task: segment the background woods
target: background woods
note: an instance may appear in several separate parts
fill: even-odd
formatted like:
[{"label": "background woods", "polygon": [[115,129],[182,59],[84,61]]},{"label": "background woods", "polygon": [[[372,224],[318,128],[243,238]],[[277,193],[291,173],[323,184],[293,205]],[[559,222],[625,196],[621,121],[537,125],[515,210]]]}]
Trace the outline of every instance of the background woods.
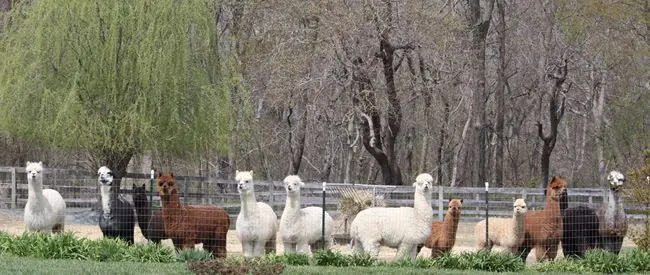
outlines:
[{"label": "background woods", "polygon": [[499,186],[541,186],[552,175],[564,175],[572,186],[597,186],[608,169],[628,170],[643,165],[643,150],[650,147],[650,0],[567,1],[563,0],[516,1],[496,0],[409,1],[376,0],[362,1],[199,0],[193,1],[142,1],[132,5],[125,1],[63,1],[14,1],[0,0],[0,15],[4,28],[0,34],[0,98],[4,106],[0,112],[0,165],[21,166],[27,160],[44,160],[49,167],[93,167],[114,161],[142,173],[151,166],[179,173],[234,178],[234,170],[255,170],[255,178],[278,179],[295,172],[308,181],[409,184],[418,173],[431,172],[440,185],[479,186],[490,180]]}]

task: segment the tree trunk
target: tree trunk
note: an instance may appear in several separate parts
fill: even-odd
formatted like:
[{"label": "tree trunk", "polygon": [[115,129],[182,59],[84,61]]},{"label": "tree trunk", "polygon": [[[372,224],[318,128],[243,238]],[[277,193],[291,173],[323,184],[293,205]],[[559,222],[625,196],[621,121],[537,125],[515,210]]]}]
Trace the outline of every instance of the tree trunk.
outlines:
[{"label": "tree trunk", "polygon": [[470,58],[471,70],[470,74],[472,81],[471,89],[473,93],[472,100],[472,117],[473,121],[469,137],[470,143],[468,147],[466,160],[469,162],[466,180],[472,186],[479,186],[488,179],[487,175],[488,173],[487,160],[489,150],[487,138],[486,116],[487,112],[486,105],[488,95],[486,91],[485,59],[486,39],[490,25],[492,11],[494,4],[494,0],[485,1],[487,5],[482,13],[479,0],[466,0],[467,6],[466,15],[466,19],[470,29]]},{"label": "tree trunk", "polygon": [[497,82],[495,91],[496,107],[496,135],[497,139],[496,143],[495,162],[495,186],[503,186],[503,181],[505,130],[504,132],[505,114],[507,111],[505,104],[505,96],[506,82],[507,80],[505,75],[506,65],[506,51],[505,47],[506,41],[505,0],[496,0],[498,19],[496,27],[497,33],[499,59],[499,63],[497,67]]},{"label": "tree trunk", "polygon": [[547,77],[550,81],[548,94],[550,95],[548,112],[549,118],[549,134],[544,134],[542,121],[538,121],[538,135],[543,142],[541,161],[541,186],[545,191],[549,180],[550,160],[557,139],[558,131],[558,127],[564,114],[565,108],[566,92],[568,92],[570,85],[564,85],[568,71],[567,65],[568,60],[564,59],[562,64],[556,65],[554,71],[547,74]]}]

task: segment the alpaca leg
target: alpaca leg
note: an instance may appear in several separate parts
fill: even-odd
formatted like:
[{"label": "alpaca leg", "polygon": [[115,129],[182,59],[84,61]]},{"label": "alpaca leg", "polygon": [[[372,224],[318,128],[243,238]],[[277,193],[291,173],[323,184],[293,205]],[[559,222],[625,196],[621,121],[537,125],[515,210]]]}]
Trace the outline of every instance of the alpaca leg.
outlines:
[{"label": "alpaca leg", "polygon": [[374,257],[378,257],[379,253],[380,243],[377,241],[366,241],[361,243],[366,252],[372,256]]},{"label": "alpaca leg", "polygon": [[58,224],[55,224],[52,229],[52,232],[55,233],[62,233],[64,230],[64,224],[62,223]]},{"label": "alpaca leg", "polygon": [[353,239],[352,242],[352,248],[355,253],[364,253],[364,248],[360,240],[356,239]]},{"label": "alpaca leg", "polygon": [[283,242],[284,249],[284,253],[295,253],[296,251],[296,245],[295,243]]},{"label": "alpaca leg", "polygon": [[254,255],[254,242],[252,241],[242,241],[242,252],[244,257],[253,257]]},{"label": "alpaca leg", "polygon": [[253,244],[253,251],[252,256],[255,257],[260,257],[264,255],[265,250],[265,246],[266,242],[262,240],[258,241],[255,241]]},{"label": "alpaca leg", "polygon": [[558,244],[554,244],[547,246],[546,259],[550,260],[554,260],[556,258],[558,250]]},{"label": "alpaca leg", "polygon": [[431,248],[431,258],[436,258],[443,254],[444,250],[438,247],[435,246]]},{"label": "alpaca leg", "polygon": [[547,260],[548,258],[549,252],[550,250],[548,246],[544,245],[537,245],[539,246],[535,246],[535,254],[537,262],[541,262]]},{"label": "alpaca leg", "polygon": [[611,237],[613,238],[611,248],[612,246],[612,250],[610,250],[614,253],[619,254],[622,247],[623,242],[624,238],[623,236],[614,236],[616,237]]},{"label": "alpaca leg", "polygon": [[266,242],[265,249],[266,254],[272,254],[276,253],[276,240],[275,235],[274,237]]},{"label": "alpaca leg", "polygon": [[304,242],[300,242],[296,245],[296,249],[298,253],[303,253],[309,255],[311,255],[312,254],[310,245],[306,241]]},{"label": "alpaca leg", "polygon": [[415,253],[416,247],[413,245],[408,244],[404,243],[401,243],[398,248],[397,255],[398,258],[409,258],[414,259],[415,257]]}]

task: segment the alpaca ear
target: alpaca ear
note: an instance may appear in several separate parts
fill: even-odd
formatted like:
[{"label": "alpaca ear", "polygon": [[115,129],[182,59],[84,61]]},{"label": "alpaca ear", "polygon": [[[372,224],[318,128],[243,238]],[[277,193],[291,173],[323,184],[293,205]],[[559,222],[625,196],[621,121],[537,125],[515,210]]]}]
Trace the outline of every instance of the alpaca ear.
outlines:
[{"label": "alpaca ear", "polygon": [[301,187],[304,187],[305,185],[305,183],[301,181],[300,184]]},{"label": "alpaca ear", "polygon": [[461,198],[460,201],[461,205],[463,203],[464,199]]},{"label": "alpaca ear", "polygon": [[[26,162],[26,166],[28,166],[32,163],[29,161],[28,161]],[[609,179],[609,176],[608,177]]]},{"label": "alpaca ear", "polygon": [[252,175],[250,176],[253,176],[254,171],[252,170],[251,170],[248,172]]},{"label": "alpaca ear", "polygon": [[171,174],[170,172],[170,176],[171,178],[175,178],[173,171]]},{"label": "alpaca ear", "polygon": [[160,171],[158,174],[158,177],[162,177],[163,175],[162,171],[161,173]]},{"label": "alpaca ear", "polygon": [[42,161],[39,161],[38,163],[41,167],[42,165]]},{"label": "alpaca ear", "polygon": [[240,173],[239,170],[236,170],[235,173],[236,175]]}]

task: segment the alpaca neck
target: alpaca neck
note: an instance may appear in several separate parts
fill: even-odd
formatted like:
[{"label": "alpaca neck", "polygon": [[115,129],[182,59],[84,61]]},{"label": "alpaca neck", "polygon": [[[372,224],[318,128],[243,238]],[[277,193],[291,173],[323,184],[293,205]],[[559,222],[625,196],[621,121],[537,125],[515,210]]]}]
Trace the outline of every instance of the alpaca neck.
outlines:
[{"label": "alpaca neck", "polygon": [[451,213],[452,212],[448,211],[445,217],[443,222],[443,226],[444,234],[446,234],[447,238],[447,240],[454,240],[458,226],[459,220],[459,215]]},{"label": "alpaca neck", "polygon": [[283,212],[283,216],[286,215],[293,215],[299,213],[300,207],[300,193],[298,192],[291,192],[287,194],[287,199],[285,205],[284,211]]},{"label": "alpaca neck", "polygon": [[28,198],[33,197],[37,198],[38,199],[43,197],[43,190],[42,177],[38,177],[34,178],[28,177]]},{"label": "alpaca neck", "polygon": [[560,209],[559,202],[555,199],[549,194],[548,196],[547,194],[546,206],[543,211],[549,214],[545,217],[548,217],[558,220],[561,220],[561,214]]},{"label": "alpaca neck", "polygon": [[100,191],[102,199],[102,207],[103,213],[107,215],[111,213],[111,208],[112,200],[116,199],[117,195],[117,193],[112,190],[112,186],[109,186],[104,185],[100,186]]},{"label": "alpaca neck", "polygon": [[241,214],[246,217],[252,216],[258,213],[259,211],[255,197],[255,196],[254,192],[250,192],[245,194],[241,193]]},{"label": "alpaca neck", "polygon": [[183,208],[180,202],[180,199],[177,193],[175,191],[168,194],[167,194],[165,199],[162,199],[163,211],[164,212],[168,213],[171,218],[180,218],[180,215],[173,214],[180,212]]},{"label": "alpaca neck", "polygon": [[608,202],[606,207],[605,216],[614,218],[614,220],[624,220],[625,218],[624,210],[623,205],[622,199],[617,192],[611,189],[609,189],[608,194]]},{"label": "alpaca neck", "polygon": [[433,219],[433,209],[432,209],[430,204],[431,198],[431,193],[420,192],[416,191],[414,194],[414,210],[416,214],[417,217],[425,217],[430,220],[429,221]]},{"label": "alpaca neck", "polygon": [[513,216],[514,231],[513,234],[515,238],[515,239],[519,239],[523,237],[525,232],[524,225],[525,227],[525,216],[526,215],[514,213]]}]

